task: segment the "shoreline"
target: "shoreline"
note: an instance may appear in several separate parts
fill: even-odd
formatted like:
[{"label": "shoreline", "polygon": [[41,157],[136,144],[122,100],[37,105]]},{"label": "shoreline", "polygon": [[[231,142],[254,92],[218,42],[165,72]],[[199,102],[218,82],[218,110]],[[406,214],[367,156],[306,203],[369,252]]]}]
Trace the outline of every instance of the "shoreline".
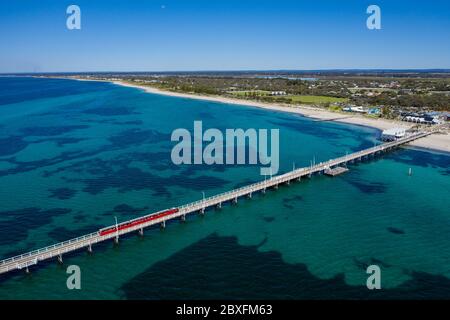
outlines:
[{"label": "shoreline", "polygon": [[[96,81],[107,82],[126,87],[140,89],[148,93],[189,99],[209,101],[220,103],[238,105],[261,108],[268,110],[294,113],[318,121],[330,121],[368,127],[382,131],[389,128],[398,127],[411,128],[414,124],[393,120],[378,118],[369,118],[358,115],[334,112],[308,106],[289,106],[278,104],[271,104],[262,102],[245,100],[225,97],[200,95],[167,91],[148,86],[128,83],[123,81],[113,80],[100,80],[90,79],[70,78],[82,81]],[[410,143],[409,146],[416,147],[423,150],[450,153],[450,134],[434,134]]]}]

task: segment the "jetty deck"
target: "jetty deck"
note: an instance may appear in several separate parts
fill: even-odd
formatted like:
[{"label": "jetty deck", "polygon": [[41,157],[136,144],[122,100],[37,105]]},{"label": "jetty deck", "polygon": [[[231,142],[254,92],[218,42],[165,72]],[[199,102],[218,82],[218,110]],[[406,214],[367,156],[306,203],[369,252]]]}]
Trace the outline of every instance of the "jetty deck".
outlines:
[{"label": "jetty deck", "polygon": [[333,177],[344,173],[348,171],[349,169],[345,167],[337,166],[338,167],[326,169],[324,172],[325,175],[331,176]]},{"label": "jetty deck", "polygon": [[[294,181],[299,181],[304,177],[310,177],[314,174],[319,173],[324,173],[329,170],[358,161],[387,152],[417,139],[424,137],[434,132],[424,132],[408,136],[399,140],[381,144],[370,148],[327,161],[298,169],[266,179],[262,181],[220,194],[187,204],[179,206],[177,212],[166,216],[133,226],[124,230],[117,228],[117,232],[101,236],[99,231],[93,233],[26,253],[0,261],[0,274],[6,273],[17,270],[24,270],[29,273],[29,267],[37,264],[41,261],[56,258],[62,263],[62,258],[64,254],[82,249],[91,251],[94,244],[112,239],[118,242],[119,236],[137,231],[142,234],[144,229],[154,225],[159,225],[164,228],[166,221],[179,218],[184,220],[188,214],[195,213],[203,214],[207,208],[214,207],[221,207],[223,203],[230,201],[236,203],[238,198],[245,197],[251,198],[253,193],[260,192],[266,192],[267,189],[272,188],[277,189],[280,184],[288,184]],[[131,223],[138,219],[134,219],[122,223]]]}]

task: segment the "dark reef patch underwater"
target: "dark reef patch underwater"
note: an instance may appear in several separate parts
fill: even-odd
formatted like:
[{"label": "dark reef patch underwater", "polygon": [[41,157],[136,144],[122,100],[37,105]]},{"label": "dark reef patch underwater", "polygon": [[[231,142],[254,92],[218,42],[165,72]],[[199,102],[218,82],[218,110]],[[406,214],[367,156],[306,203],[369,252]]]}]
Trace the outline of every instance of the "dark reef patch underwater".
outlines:
[{"label": "dark reef patch underwater", "polygon": [[76,190],[68,188],[58,188],[54,189],[51,189],[49,190],[51,194],[49,197],[56,198],[62,200],[66,200],[72,198],[77,192]]},{"label": "dark reef patch underwater", "polygon": [[390,232],[394,234],[398,234],[401,235],[406,233],[402,230],[394,227],[389,227],[386,229]]},{"label": "dark reef patch underwater", "polygon": [[[307,266],[303,264],[288,264],[284,262],[278,252],[259,252],[257,246],[240,246],[235,237],[221,237],[216,234],[212,234],[163,261],[157,263],[122,286],[121,289],[126,299],[200,299],[364,299],[422,299],[426,297],[430,299],[437,299],[445,297],[450,293],[450,279],[439,275],[433,275],[422,272],[408,272],[412,279],[393,289],[373,290],[368,290],[366,286],[352,286],[345,283],[344,274],[339,274],[330,279],[321,279],[316,277],[309,272]],[[370,262],[381,264],[377,259]]]},{"label": "dark reef patch underwater", "polygon": [[0,237],[0,245],[14,244],[18,241],[25,239],[32,230],[46,225],[50,223],[54,217],[61,216],[70,213],[72,209],[62,208],[58,208],[46,210],[41,208],[32,207],[23,209],[8,211],[1,211],[0,214],[1,219],[0,222],[0,233],[5,235]]}]

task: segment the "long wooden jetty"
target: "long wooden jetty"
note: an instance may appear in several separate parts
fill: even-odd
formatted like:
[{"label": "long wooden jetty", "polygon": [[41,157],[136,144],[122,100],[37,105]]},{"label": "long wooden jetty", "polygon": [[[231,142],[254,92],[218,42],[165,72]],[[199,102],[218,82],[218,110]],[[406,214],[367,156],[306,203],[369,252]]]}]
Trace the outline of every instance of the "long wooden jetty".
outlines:
[{"label": "long wooden jetty", "polygon": [[119,236],[137,231],[142,235],[145,228],[155,225],[165,227],[166,221],[179,218],[185,220],[187,214],[196,213],[203,214],[208,207],[221,207],[223,203],[230,201],[236,203],[241,196],[251,198],[255,192],[265,192],[269,188],[277,189],[279,185],[299,181],[304,177],[310,177],[316,173],[323,173],[328,170],[373,156],[389,151],[405,144],[433,133],[434,132],[421,132],[398,140],[378,145],[373,147],[324,162],[293,170],[289,172],[275,176],[268,179],[220,194],[167,210],[162,211],[120,223],[74,239],[52,245],[0,261],[0,274],[7,273],[16,270],[24,270],[29,273],[29,267],[45,260],[56,258],[62,263],[63,255],[74,251],[84,249],[92,252],[92,245],[112,239],[118,243]]}]

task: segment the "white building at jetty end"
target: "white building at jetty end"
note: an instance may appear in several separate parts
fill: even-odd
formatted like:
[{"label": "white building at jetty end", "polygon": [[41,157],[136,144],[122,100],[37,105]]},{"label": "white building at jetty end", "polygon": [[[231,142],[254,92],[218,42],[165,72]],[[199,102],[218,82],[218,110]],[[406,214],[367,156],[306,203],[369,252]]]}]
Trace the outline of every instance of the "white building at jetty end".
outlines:
[{"label": "white building at jetty end", "polygon": [[396,127],[398,128],[393,128],[385,130],[382,132],[381,139],[384,141],[394,141],[398,139],[402,138],[406,136],[406,130],[408,129],[401,127]]}]

